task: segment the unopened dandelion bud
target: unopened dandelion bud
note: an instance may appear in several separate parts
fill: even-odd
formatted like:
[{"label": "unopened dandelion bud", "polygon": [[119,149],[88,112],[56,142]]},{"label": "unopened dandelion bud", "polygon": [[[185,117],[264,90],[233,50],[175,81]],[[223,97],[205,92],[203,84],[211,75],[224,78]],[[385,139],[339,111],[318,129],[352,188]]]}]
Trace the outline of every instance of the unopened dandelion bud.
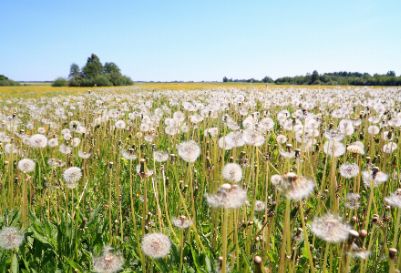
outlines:
[{"label": "unopened dandelion bud", "polygon": [[374,214],[372,218],[372,223],[374,224],[378,223],[379,219],[379,216],[376,214]]},{"label": "unopened dandelion bud", "polygon": [[364,238],[366,238],[368,234],[369,233],[365,230],[363,229],[359,231],[359,237]]},{"label": "unopened dandelion bud", "polygon": [[260,273],[264,273],[265,271],[263,266],[263,262],[261,257],[259,256],[255,256],[254,259],[255,271],[253,272]]},{"label": "unopened dandelion bud", "polygon": [[389,248],[389,255],[390,259],[395,260],[397,256],[397,249],[395,248]]},{"label": "unopened dandelion bud", "polygon": [[145,164],[146,160],[143,158],[141,159],[140,160],[140,169],[139,174],[141,175],[145,175],[146,173],[145,168]]}]

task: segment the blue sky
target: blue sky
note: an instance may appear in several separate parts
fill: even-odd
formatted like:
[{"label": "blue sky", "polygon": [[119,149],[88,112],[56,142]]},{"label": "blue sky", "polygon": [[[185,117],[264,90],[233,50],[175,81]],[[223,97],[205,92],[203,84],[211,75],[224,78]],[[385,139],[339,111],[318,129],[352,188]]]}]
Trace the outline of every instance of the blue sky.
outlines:
[{"label": "blue sky", "polygon": [[154,81],[188,80],[221,80],[223,76],[238,78],[261,78],[266,75],[273,77],[304,74],[315,69],[321,72],[327,72],[344,70],[374,73],[383,73],[394,70],[401,75],[401,0],[338,0],[334,1],[314,0],[297,1],[281,0],[274,1],[262,0],[141,0],[112,1],[94,0],[46,0],[0,0],[0,73],[16,80],[52,80],[59,76],[67,76],[70,64],[74,62],[82,66],[91,53],[96,53],[103,62],[112,61],[118,64],[123,73],[135,80]]}]

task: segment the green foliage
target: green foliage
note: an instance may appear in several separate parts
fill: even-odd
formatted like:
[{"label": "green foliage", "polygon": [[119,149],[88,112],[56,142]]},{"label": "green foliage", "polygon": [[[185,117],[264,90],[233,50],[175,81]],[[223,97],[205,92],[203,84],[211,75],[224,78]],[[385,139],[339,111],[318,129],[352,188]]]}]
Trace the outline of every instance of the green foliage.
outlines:
[{"label": "green foliage", "polygon": [[277,84],[292,84],[303,85],[308,84],[317,85],[321,84],[326,85],[355,85],[359,86],[363,85],[372,86],[396,86],[401,85],[401,76],[396,76],[395,71],[390,71],[385,74],[377,74],[371,75],[367,73],[351,72],[338,72],[319,74],[316,70],[311,74],[306,74],[305,76],[283,77],[279,78],[274,81]]},{"label": "green foliage", "polygon": [[74,63],[72,65],[71,63],[70,70],[69,78],[79,77],[80,75],[80,69],[78,65]]},{"label": "green foliage", "polygon": [[68,85],[70,86],[117,86],[132,85],[133,81],[129,77],[122,75],[120,69],[116,64],[112,62],[107,62],[103,66],[98,56],[93,53],[87,60],[85,65],[81,70],[77,64],[72,64],[70,68],[69,79]]},{"label": "green foliage", "polygon": [[68,81],[64,78],[62,77],[60,77],[56,79],[52,84],[52,86],[57,87],[67,86],[68,85]]},{"label": "green foliage", "polygon": [[19,83],[12,80],[5,76],[0,74],[0,86],[14,86],[19,85]]},{"label": "green foliage", "polygon": [[256,78],[242,79],[236,79],[228,78],[225,76],[222,81],[225,82],[238,82],[255,83],[262,83],[260,82],[267,83],[272,83],[274,82],[272,78],[267,76],[260,80],[254,79]]}]

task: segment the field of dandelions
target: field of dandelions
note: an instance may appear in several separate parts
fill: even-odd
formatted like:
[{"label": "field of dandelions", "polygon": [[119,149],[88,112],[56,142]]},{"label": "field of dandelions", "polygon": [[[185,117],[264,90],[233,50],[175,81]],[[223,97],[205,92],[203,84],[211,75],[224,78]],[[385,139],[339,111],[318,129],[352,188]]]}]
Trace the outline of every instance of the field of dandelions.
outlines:
[{"label": "field of dandelions", "polygon": [[9,96],[0,100],[0,272],[97,272],[101,273],[124,272],[259,272],[398,272],[401,267],[400,240],[401,201],[400,167],[401,90],[396,88],[248,88],[222,87],[196,90],[95,90],[69,94],[29,97]]}]

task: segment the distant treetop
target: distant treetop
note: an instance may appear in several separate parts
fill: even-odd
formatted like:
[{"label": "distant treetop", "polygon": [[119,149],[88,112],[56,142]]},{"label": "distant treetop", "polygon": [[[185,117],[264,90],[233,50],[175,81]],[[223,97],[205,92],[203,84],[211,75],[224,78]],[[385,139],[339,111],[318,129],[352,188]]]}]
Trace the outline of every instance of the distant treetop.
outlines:
[{"label": "distant treetop", "polygon": [[68,80],[63,78],[58,78],[53,82],[53,86],[61,86],[65,85],[74,86],[115,86],[132,85],[133,81],[127,76],[121,74],[119,67],[113,62],[108,62],[103,65],[97,55],[91,54],[86,63],[81,69],[77,64],[73,63],[70,67],[70,72],[68,78]]}]

